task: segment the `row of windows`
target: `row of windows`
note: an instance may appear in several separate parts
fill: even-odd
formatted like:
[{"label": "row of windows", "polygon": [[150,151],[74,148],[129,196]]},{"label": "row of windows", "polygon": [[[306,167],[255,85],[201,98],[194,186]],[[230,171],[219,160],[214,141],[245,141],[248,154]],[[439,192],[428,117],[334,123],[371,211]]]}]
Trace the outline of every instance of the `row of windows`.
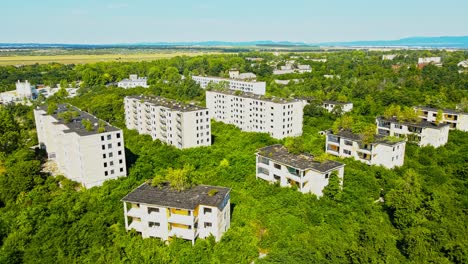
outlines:
[{"label": "row of windows", "polygon": [[[112,149],[112,143],[108,143],[107,145],[107,149]],[[106,145],[104,143],[102,146],[102,150],[105,150],[106,149]],[[121,147],[121,142],[117,142],[117,147]],[[121,153],[121,151],[118,152]]]},{"label": "row of windows", "polygon": [[[105,171],[104,174],[106,176],[113,175],[115,174],[115,170],[113,169],[109,171]],[[124,172],[124,168],[122,166],[119,170],[120,172]]]},{"label": "row of windows", "polygon": [[[110,161],[109,164],[109,166],[112,166],[110,167],[114,166],[114,161]],[[106,169],[108,165],[108,163],[106,162],[104,162],[103,165]],[[122,164],[123,162],[123,160],[121,159],[119,159],[119,164]]]},{"label": "row of windows", "polygon": [[[197,144],[203,144],[204,142],[204,141],[202,138],[201,140],[197,140]],[[207,138],[206,141],[208,144],[210,142],[210,138]]]},{"label": "row of windows", "polygon": [[[101,141],[104,141],[107,137],[107,140],[111,140],[112,139],[112,135],[110,134],[109,134],[105,137],[103,134],[101,137]],[[121,137],[120,133],[116,133],[116,138],[120,138]]]}]

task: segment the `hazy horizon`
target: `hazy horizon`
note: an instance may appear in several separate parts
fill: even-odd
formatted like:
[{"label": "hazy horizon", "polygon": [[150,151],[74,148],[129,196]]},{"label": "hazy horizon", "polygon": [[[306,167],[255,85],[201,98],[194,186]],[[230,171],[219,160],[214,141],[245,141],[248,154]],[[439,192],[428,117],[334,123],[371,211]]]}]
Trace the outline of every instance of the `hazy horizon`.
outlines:
[{"label": "hazy horizon", "polygon": [[468,17],[464,13],[468,8],[468,1],[461,3],[457,0],[449,0],[442,2],[433,0],[425,1],[420,0],[410,1],[397,0],[385,3],[368,0],[345,1],[335,0],[315,2],[302,0],[292,0],[280,5],[265,0],[251,1],[241,0],[225,3],[212,0],[193,2],[186,0],[168,2],[144,0],[124,1],[105,0],[97,2],[92,0],[72,1],[46,0],[40,1],[25,0],[2,2],[3,14],[0,18],[0,37],[0,43],[50,43],[73,44],[125,44],[151,42],[203,42],[208,41],[241,42],[267,40],[311,43],[380,40],[396,40],[408,37],[461,36],[468,36]]}]

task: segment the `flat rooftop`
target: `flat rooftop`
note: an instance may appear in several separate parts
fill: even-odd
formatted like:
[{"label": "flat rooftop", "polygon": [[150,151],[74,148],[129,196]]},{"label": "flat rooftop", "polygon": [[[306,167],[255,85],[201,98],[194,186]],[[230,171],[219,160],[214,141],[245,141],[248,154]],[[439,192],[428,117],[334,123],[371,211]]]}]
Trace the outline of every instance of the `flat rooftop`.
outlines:
[{"label": "flat rooftop", "polygon": [[[220,77],[202,76],[192,76],[192,78],[195,77],[202,78],[217,79],[215,80],[228,81],[242,82],[249,83],[266,83],[264,82],[257,82],[256,80],[238,79],[224,78]],[[243,74],[245,74],[244,72]]]},{"label": "flat rooftop", "polygon": [[324,100],[323,103],[330,104],[344,105],[348,104],[352,104],[352,102],[335,101],[332,100]]},{"label": "flat rooftop", "polygon": [[[76,107],[69,104],[59,104],[56,111],[52,115],[57,122],[54,123],[59,124],[63,124],[69,129],[64,131],[66,133],[76,133],[81,136],[86,136],[90,135],[99,134],[98,130],[100,121],[104,123],[105,132],[109,132],[120,131],[121,129],[111,125],[103,120],[96,117]],[[65,122],[65,120],[61,117],[59,117],[61,113],[67,112],[69,111],[75,112],[76,114],[69,122]],[[93,126],[92,130],[88,131],[81,122],[84,120],[89,120]],[[42,110],[47,113],[47,105],[42,105],[36,108]]]},{"label": "flat rooftop", "polygon": [[[468,113],[462,111],[451,109],[440,109],[441,110],[445,113],[452,114],[468,114]],[[435,108],[423,106],[417,106],[414,108],[419,109],[425,111],[429,111],[438,112],[439,109]]]},{"label": "flat rooftop", "polygon": [[285,98],[273,97],[267,97],[260,95],[248,92],[244,92],[231,90],[207,90],[206,92],[220,93],[221,94],[230,95],[245,98],[253,99],[263,101],[272,102],[282,104],[284,104],[303,101],[304,100],[294,99]]},{"label": "flat rooftop", "polygon": [[448,126],[450,125],[448,124],[441,123],[437,124],[430,122],[422,120],[416,122],[400,121],[398,119],[394,118],[377,117],[377,120],[379,120],[394,123],[406,125],[423,128],[440,129],[443,127]]},{"label": "flat rooftop", "polygon": [[145,96],[141,95],[139,96],[127,96],[126,98],[134,99],[152,104],[157,106],[161,106],[174,110],[183,112],[187,112],[203,110],[209,110],[206,108],[191,104],[187,104],[179,102],[175,100],[165,98],[157,96]]},{"label": "flat rooftop", "polygon": [[[217,207],[221,210],[224,206],[225,197],[230,193],[231,188],[203,185],[198,185],[183,191],[177,191],[170,188],[169,183],[165,183],[160,187],[154,187],[145,182],[145,183],[141,185],[125,196],[121,201],[135,203],[141,203],[166,207],[194,210],[197,206],[202,205]],[[209,192],[215,193],[210,196]]]},{"label": "flat rooftop", "polygon": [[[374,141],[371,143],[390,145],[390,146],[399,144],[406,141],[404,139],[394,140],[389,140],[388,137],[381,135],[376,134],[375,136],[374,134]],[[347,130],[341,130],[341,131],[335,134],[331,134],[333,135],[344,138],[349,139],[353,141],[362,141],[363,139],[363,135],[359,134],[352,133],[351,131]]]},{"label": "flat rooftop", "polygon": [[299,154],[298,155],[290,153],[287,148],[280,144],[276,144],[262,148],[257,151],[257,154],[264,157],[269,159],[298,169],[305,170],[309,169],[325,173],[333,169],[338,168],[344,166],[344,164],[336,161],[331,160],[327,160],[323,162],[316,161],[313,156],[307,153]]}]

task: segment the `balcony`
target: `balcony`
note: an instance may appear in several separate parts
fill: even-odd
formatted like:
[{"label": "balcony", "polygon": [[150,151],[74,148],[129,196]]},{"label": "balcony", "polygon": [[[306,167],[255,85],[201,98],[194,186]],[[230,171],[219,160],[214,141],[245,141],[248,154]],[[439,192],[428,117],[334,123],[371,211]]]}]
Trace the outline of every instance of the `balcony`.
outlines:
[{"label": "balcony", "polygon": [[330,145],[327,145],[327,152],[331,152],[329,153],[333,154],[339,155],[340,148],[336,146],[332,145],[328,144]]},{"label": "balcony", "polygon": [[390,130],[383,129],[379,128],[378,131],[378,133],[379,135],[388,136],[390,135]]},{"label": "balcony", "polygon": [[390,122],[380,121],[379,120],[378,125],[380,128],[385,128],[390,129],[391,125],[391,124]]},{"label": "balcony", "polygon": [[414,133],[422,133],[422,128],[418,127],[410,126],[408,126],[408,131]]},{"label": "balcony", "polygon": [[196,219],[194,216],[190,215],[186,215],[176,214],[172,213],[169,218],[168,221],[169,223],[173,223],[187,225],[193,225]]},{"label": "balcony", "polygon": [[457,115],[453,115],[447,114],[445,115],[444,116],[444,120],[447,121],[456,121],[458,120],[458,116]]},{"label": "balcony", "polygon": [[133,220],[128,227],[129,231],[131,229],[135,229],[137,231],[142,232],[142,231],[144,228],[143,223],[141,221]]},{"label": "balcony", "polygon": [[333,143],[339,144],[339,138],[335,136],[331,135],[328,135],[328,142]]},{"label": "balcony", "polygon": [[196,238],[196,233],[194,229],[183,228],[177,227],[172,227],[170,231],[169,232],[169,236],[172,237],[177,237],[185,239],[192,240]]},{"label": "balcony", "polygon": [[142,209],[140,208],[136,208],[135,207],[131,208],[127,213],[127,216],[132,217],[141,217],[144,213]]}]

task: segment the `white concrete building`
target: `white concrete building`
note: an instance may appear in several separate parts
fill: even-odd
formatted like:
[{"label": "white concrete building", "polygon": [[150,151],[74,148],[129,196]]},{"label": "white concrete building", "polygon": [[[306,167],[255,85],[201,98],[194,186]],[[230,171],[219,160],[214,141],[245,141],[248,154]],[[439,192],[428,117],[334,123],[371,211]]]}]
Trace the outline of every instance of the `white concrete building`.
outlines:
[{"label": "white concrete building", "polygon": [[58,169],[62,172],[65,177],[78,182],[87,188],[102,185],[104,181],[121,177],[126,177],[126,167],[123,131],[73,106],[61,104],[51,115],[47,114],[47,106],[43,105],[34,110],[38,139],[40,146],[46,150],[49,158],[57,163]]},{"label": "white concrete building", "polygon": [[129,96],[124,98],[126,127],[129,129],[135,129],[141,134],[146,134],[151,135],[153,139],[157,139],[167,144],[172,145],[180,149],[187,148],[205,146],[210,146],[212,142],[211,139],[211,126],[210,117],[208,109],[200,107],[194,105],[182,104],[176,101],[158,97]]},{"label": "white concrete building", "polygon": [[417,122],[401,122],[395,119],[386,119],[382,117],[378,117],[376,120],[377,128],[377,134],[384,136],[392,136],[406,138],[410,142],[416,143],[420,146],[432,146],[436,148],[442,146],[446,144],[448,140],[449,126],[448,124],[437,124],[425,121]]},{"label": "white concrete building", "polygon": [[229,78],[233,79],[248,80],[254,80],[256,79],[256,75],[253,73],[249,72],[245,73],[241,73],[237,70],[230,70],[229,73]]},{"label": "white concrete building", "polygon": [[[45,88],[41,88],[37,89],[37,93],[38,95],[42,95],[46,98],[48,98],[58,92],[61,88],[57,88],[43,87]],[[68,96],[66,97],[70,98],[75,97],[79,88],[65,88],[68,94]]]},{"label": "white concrete building", "polygon": [[347,130],[343,130],[336,134],[326,134],[326,153],[336,156],[344,158],[352,157],[357,160],[369,165],[380,165],[386,168],[391,169],[395,167],[402,166],[404,162],[406,142],[402,139],[397,141],[390,140],[383,136],[379,135],[375,135],[374,141],[369,143],[364,143],[362,135],[354,134]]},{"label": "white concrete building", "polygon": [[131,74],[133,75],[129,75],[129,79],[124,79],[119,82],[117,86],[123,88],[127,89],[129,88],[142,87],[146,88],[150,87],[147,84],[147,78],[145,77],[139,77],[135,74]]},{"label": "white concrete building", "polygon": [[[463,112],[455,110],[447,109],[441,109],[443,113],[443,117],[441,122],[449,125],[451,129],[457,129],[463,131],[468,131],[468,113]],[[420,107],[414,107],[422,121],[435,122],[436,120],[439,109],[419,106]]]},{"label": "white concrete building", "polygon": [[218,121],[228,124],[232,124],[240,128],[242,131],[268,133],[274,138],[281,139],[287,137],[293,137],[302,135],[303,109],[307,103],[305,101],[293,99],[267,98],[250,93],[240,93],[228,90],[226,91],[206,91],[206,104],[210,112],[211,117]]},{"label": "white concrete building", "polygon": [[248,81],[233,79],[213,77],[196,76],[192,76],[192,79],[204,89],[207,87],[210,82],[215,83],[219,83],[226,82],[229,89],[236,90],[244,92],[248,92],[261,95],[264,95],[266,91],[266,82],[257,82],[254,80]]},{"label": "white concrete building", "polygon": [[382,60],[392,60],[398,55],[394,54],[390,54],[388,55],[384,55],[382,56]]},{"label": "white concrete building", "polygon": [[323,101],[322,106],[325,109],[329,112],[332,112],[335,108],[336,107],[340,107],[342,112],[343,113],[344,113],[352,111],[353,107],[353,103],[351,102],[330,101],[329,100],[327,101]]},{"label": "white concrete building", "polygon": [[35,95],[35,88],[26,80],[25,82],[21,82],[18,80],[16,84],[16,93],[19,99],[23,99],[24,98],[29,99],[33,99]]},{"label": "white concrete building", "polygon": [[297,67],[292,64],[288,63],[284,66],[280,66],[280,69],[274,69],[273,71],[273,75],[280,75],[294,73],[301,73],[312,72],[312,69],[310,65],[297,65]]},{"label": "white concrete building", "polygon": [[459,67],[468,68],[468,60],[465,60],[460,62],[456,65]]},{"label": "white concrete building", "polygon": [[143,238],[154,237],[159,238],[166,241],[176,237],[192,241],[193,244],[197,238],[205,238],[213,235],[216,241],[220,241],[221,237],[230,228],[230,189],[223,187],[200,185],[181,191],[176,191],[171,188],[168,183],[164,183],[161,187],[153,187],[145,182],[122,199],[124,207],[125,226],[126,230],[135,230],[142,235]]},{"label": "white concrete building", "polygon": [[306,153],[297,155],[290,153],[283,145],[273,145],[259,149],[256,154],[256,177],[274,183],[279,182],[280,186],[297,186],[298,190],[303,193],[312,193],[320,197],[323,195],[322,191],[328,184],[330,175],[335,171],[343,183],[344,167],[345,165],[336,161],[328,160],[321,162],[314,160],[314,157]]},{"label": "white concrete building", "polygon": [[418,65],[424,65],[433,64],[437,66],[442,66],[442,64],[441,57],[424,57],[422,58],[418,58]]}]

